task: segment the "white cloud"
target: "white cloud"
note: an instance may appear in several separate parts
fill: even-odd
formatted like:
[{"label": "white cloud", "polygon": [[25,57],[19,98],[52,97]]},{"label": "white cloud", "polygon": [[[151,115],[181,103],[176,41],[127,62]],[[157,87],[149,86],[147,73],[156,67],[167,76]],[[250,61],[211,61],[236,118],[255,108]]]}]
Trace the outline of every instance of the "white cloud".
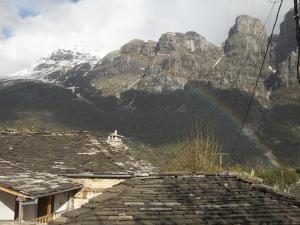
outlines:
[{"label": "white cloud", "polygon": [[[82,0],[77,3],[73,3],[68,0],[0,0],[0,31],[8,27],[13,29],[13,35],[7,39],[0,35],[0,75],[12,73],[24,68],[57,48],[69,48],[80,43],[84,49],[103,55],[118,48],[131,39],[136,38],[157,40],[162,33],[169,31],[175,31],[184,32],[193,30],[205,36],[209,41],[220,45],[225,39],[229,28],[234,22],[236,16],[242,14],[250,14],[264,21],[272,5],[266,0]],[[281,18],[292,6],[292,1],[285,0]],[[29,15],[22,18],[19,13],[23,11]],[[229,22],[226,26],[230,3],[231,2]],[[275,20],[275,8],[271,21]]]}]

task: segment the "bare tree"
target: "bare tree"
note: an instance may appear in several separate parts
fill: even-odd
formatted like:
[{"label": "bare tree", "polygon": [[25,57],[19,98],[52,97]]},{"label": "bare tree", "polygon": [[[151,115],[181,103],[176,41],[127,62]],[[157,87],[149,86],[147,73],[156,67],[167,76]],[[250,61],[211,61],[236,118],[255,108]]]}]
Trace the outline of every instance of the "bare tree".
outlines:
[{"label": "bare tree", "polygon": [[170,168],[167,169],[170,171],[191,171],[210,172],[214,172],[220,170],[219,161],[219,156],[221,152],[221,149],[215,138],[215,137],[211,129],[206,129],[209,130],[205,133],[198,129],[194,129],[190,137],[185,138],[178,144],[177,149],[178,149],[175,158],[171,164]]}]

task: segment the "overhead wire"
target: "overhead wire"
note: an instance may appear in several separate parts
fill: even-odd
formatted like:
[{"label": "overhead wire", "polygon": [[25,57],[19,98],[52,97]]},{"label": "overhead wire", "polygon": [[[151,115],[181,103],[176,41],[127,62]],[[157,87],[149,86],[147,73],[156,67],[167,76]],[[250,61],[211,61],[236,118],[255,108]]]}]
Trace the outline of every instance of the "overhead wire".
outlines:
[{"label": "overhead wire", "polygon": [[282,0],[277,0],[271,1],[273,0],[268,0],[268,2],[274,4],[275,2],[275,4],[280,2]]},{"label": "overhead wire", "polygon": [[300,68],[299,70],[300,62],[300,32],[299,17],[299,13],[298,0],[294,0],[294,12],[296,33],[296,37],[298,50],[297,63],[297,78],[299,85],[300,83]]},{"label": "overhead wire", "polygon": [[[215,115],[218,110],[221,103],[221,101],[219,101],[219,103],[215,106],[213,111],[211,112],[209,117],[206,121],[206,123],[202,125],[201,130],[206,126],[208,125],[208,124],[212,119]],[[266,18],[264,23],[264,27],[267,25],[272,14],[276,4],[277,4],[277,2],[273,2],[273,4]],[[249,59],[251,55],[249,54],[248,53],[247,57],[243,57],[245,56],[244,53],[241,57],[241,65],[245,65]],[[244,66],[241,66],[238,72],[236,77],[239,78],[244,68]],[[232,82],[230,86],[229,85],[229,89],[234,87],[235,83],[236,82]],[[250,15],[251,15],[253,11],[253,7],[252,8],[251,6]],[[257,35],[259,36],[261,35],[263,31],[259,31],[261,32]],[[253,0],[252,5],[253,6],[254,6],[254,4],[255,0]],[[229,10],[228,15],[230,12]]]},{"label": "overhead wire", "polygon": [[[255,84],[247,109],[243,119],[242,124],[231,151],[231,154],[233,154],[236,148],[239,141],[244,128],[251,108],[251,106],[253,102],[257,87],[263,70],[266,59],[273,37],[274,33],[278,20],[280,11],[282,7],[283,1],[284,0],[281,0],[280,5],[279,5],[275,20],[267,46],[263,59]],[[275,5],[275,2],[274,3]]]}]

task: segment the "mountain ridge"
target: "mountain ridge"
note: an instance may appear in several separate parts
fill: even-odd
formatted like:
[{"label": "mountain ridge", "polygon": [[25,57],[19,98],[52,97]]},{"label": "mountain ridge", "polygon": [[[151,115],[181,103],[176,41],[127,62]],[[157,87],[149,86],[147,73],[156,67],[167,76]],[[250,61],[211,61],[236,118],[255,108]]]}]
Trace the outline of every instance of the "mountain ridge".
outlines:
[{"label": "mountain ridge", "polygon": [[[132,40],[125,44],[118,50],[112,52],[100,59],[82,54],[84,60],[78,60],[73,63],[71,62],[76,55],[68,50],[59,50],[40,62],[39,64],[28,69],[27,74],[31,72],[34,79],[38,79],[45,82],[53,82],[66,87],[80,86],[84,83],[85,88],[95,89],[103,94],[119,96],[121,92],[131,89],[144,90],[158,92],[166,90],[170,90],[183,89],[185,84],[192,79],[204,81],[213,84],[215,87],[222,88],[234,87],[243,90],[250,91],[256,72],[257,61],[262,57],[262,52],[267,40],[267,35],[264,26],[259,20],[245,15],[237,17],[236,22],[229,32],[229,36],[225,42],[224,47],[219,47],[209,42],[201,35],[193,31],[189,31],[185,33],[173,32],[169,32],[162,34],[158,41],[145,41],[136,39]],[[248,76],[240,77],[240,64],[244,64]],[[259,96],[266,96],[266,89],[260,81]],[[121,81],[116,85],[109,82],[113,77]],[[104,86],[112,86],[113,92],[103,87],[102,83],[108,83]],[[58,60],[62,65],[54,65]],[[22,72],[10,76],[22,75]],[[81,73],[81,66],[83,66],[84,73]],[[245,63],[240,60],[246,58]],[[46,71],[39,71],[40,68]],[[76,53],[81,57],[81,53]],[[69,70],[72,74],[68,73]]]}]

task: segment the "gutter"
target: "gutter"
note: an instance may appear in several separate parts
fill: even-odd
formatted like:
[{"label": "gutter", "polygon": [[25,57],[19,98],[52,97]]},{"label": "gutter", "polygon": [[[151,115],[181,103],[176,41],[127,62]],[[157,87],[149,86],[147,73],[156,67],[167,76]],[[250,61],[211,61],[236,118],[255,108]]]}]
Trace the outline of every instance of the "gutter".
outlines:
[{"label": "gutter", "polygon": [[58,176],[63,176],[71,178],[95,178],[114,179],[123,179],[137,177],[148,177],[153,174],[150,172],[129,172],[127,173],[104,173],[102,174],[98,173],[92,174],[94,173],[89,173],[71,174],[61,174]]},{"label": "gutter", "polygon": [[80,189],[83,188],[83,185],[78,185],[78,186],[67,189],[62,190],[49,193],[40,195],[32,196],[31,197],[32,199],[37,198],[39,198],[53,195],[67,192]]},{"label": "gutter", "polygon": [[19,197],[27,199],[25,198],[31,198],[29,195],[25,194],[24,194],[21,192],[8,187],[6,187],[0,186],[0,191],[2,191],[13,195]]},{"label": "gutter", "polygon": [[131,178],[135,176],[136,175],[130,174],[66,174],[61,176],[65,176],[71,178],[99,178],[114,179],[118,179]]}]

